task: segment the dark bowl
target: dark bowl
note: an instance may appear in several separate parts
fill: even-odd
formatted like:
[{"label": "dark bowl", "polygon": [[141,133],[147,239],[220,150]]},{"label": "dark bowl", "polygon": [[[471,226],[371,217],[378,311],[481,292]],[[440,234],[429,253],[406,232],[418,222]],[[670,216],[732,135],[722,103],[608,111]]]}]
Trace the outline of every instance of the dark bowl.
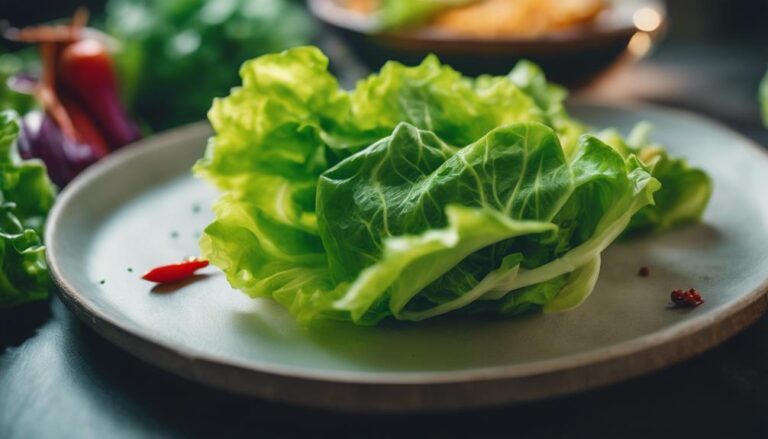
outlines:
[{"label": "dark bowl", "polygon": [[516,37],[486,38],[470,37],[426,27],[405,31],[377,32],[378,24],[373,16],[356,13],[344,7],[336,0],[308,0],[309,8],[319,20],[343,38],[359,58],[372,70],[378,70],[387,60],[397,60],[407,64],[417,64],[429,53],[437,54],[442,61],[467,75],[494,74],[507,74],[519,59],[528,59],[540,65],[552,80],[572,87],[585,84],[621,60],[632,60],[644,56],[665,31],[667,22],[665,4],[659,0],[616,0],[590,24],[571,28],[537,37]]}]

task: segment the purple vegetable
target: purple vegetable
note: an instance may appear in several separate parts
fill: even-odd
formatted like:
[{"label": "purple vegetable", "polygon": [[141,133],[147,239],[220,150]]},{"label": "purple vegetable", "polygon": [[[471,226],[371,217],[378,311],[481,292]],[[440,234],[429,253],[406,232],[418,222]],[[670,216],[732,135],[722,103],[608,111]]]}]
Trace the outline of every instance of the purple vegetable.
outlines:
[{"label": "purple vegetable", "polygon": [[128,116],[119,99],[118,83],[111,57],[104,42],[90,34],[84,27],[87,20],[87,14],[78,11],[73,18],[71,25],[44,26],[34,26],[14,31],[15,38],[19,41],[39,44],[42,61],[42,73],[39,79],[28,75],[17,75],[7,82],[9,87],[21,93],[33,94],[44,110],[30,113],[24,117],[18,142],[20,154],[26,158],[39,158],[46,164],[51,180],[60,186],[64,186],[86,168],[114,150],[134,141],[141,137],[138,128]]},{"label": "purple vegetable", "polygon": [[39,158],[46,164],[51,180],[62,188],[85,168],[99,160],[102,156],[90,146],[72,140],[66,137],[50,117],[38,111],[34,111],[27,114],[22,121],[22,128],[18,141],[19,154],[25,159],[34,158]]}]

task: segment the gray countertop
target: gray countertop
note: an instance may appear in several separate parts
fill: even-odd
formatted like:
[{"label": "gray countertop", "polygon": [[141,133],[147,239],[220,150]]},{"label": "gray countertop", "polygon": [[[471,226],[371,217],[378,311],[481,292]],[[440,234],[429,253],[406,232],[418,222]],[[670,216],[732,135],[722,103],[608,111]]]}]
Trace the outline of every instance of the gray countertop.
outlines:
[{"label": "gray countertop", "polygon": [[[226,431],[252,436],[360,436],[371,437],[414,436],[617,437],[746,437],[768,437],[768,317],[712,351],[663,371],[592,392],[532,404],[447,414],[352,416],[282,406],[212,390],[166,373],[135,359],[113,346],[81,324],[56,298],[49,304],[39,304],[0,313],[0,438],[61,437],[141,437],[212,436]],[[768,130],[761,128],[755,94],[768,59],[768,45],[753,43],[706,45],[691,42],[663,45],[654,56],[634,66],[617,70],[578,94],[578,98],[645,101],[683,108],[713,117],[768,146]]]}]

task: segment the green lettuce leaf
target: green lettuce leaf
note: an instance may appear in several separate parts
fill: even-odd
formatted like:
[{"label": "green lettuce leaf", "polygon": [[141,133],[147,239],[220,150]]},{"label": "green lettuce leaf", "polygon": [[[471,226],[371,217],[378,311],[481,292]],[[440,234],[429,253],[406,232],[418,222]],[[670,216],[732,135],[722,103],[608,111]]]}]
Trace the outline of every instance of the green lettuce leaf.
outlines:
[{"label": "green lettuce leaf", "polygon": [[[507,78],[512,82],[522,91],[531,98],[544,115],[544,123],[554,128],[558,133],[566,155],[570,156],[574,151],[581,136],[587,132],[586,126],[568,115],[564,103],[567,96],[567,90],[560,86],[548,82],[543,71],[538,65],[526,60],[522,60],[512,69]],[[480,81],[492,81],[493,77],[481,77]]]},{"label": "green lettuce leaf", "polygon": [[20,161],[13,146],[19,131],[16,113],[8,111],[0,112],[0,308],[9,307],[32,301],[45,299],[49,296],[50,280],[45,259],[45,248],[42,244],[41,237],[46,215],[54,201],[54,190],[43,165],[37,161]]},{"label": "green lettuce leaf", "polygon": [[37,103],[35,97],[31,95],[19,93],[13,90],[8,86],[9,80],[15,76],[21,74],[39,74],[40,68],[37,52],[33,49],[27,49],[16,52],[10,53],[0,53],[0,111],[5,110],[13,110],[21,114],[24,114],[36,107]]},{"label": "green lettuce leaf", "polygon": [[[432,133],[406,124],[400,124],[390,136],[342,162],[322,175],[318,183],[318,212],[320,231],[332,275],[337,282],[349,281],[353,284],[336,306],[350,311],[356,321],[382,294],[390,297],[390,310],[397,316],[414,296],[453,269],[482,278],[485,268],[476,262],[462,263],[468,256],[493,244],[519,236],[556,231],[550,221],[570,189],[570,174],[555,133],[543,125],[529,123],[505,126],[492,131],[476,142],[455,152]],[[526,249],[506,243],[498,251],[499,259]],[[469,294],[462,289],[453,293],[467,299],[485,293],[479,289]]]},{"label": "green lettuce leaf", "polygon": [[575,307],[582,303],[593,289],[599,275],[600,263],[600,255],[593,258],[586,264],[573,272],[559,276],[549,280],[515,290],[500,299],[488,300],[482,300],[474,302],[461,311],[467,314],[495,314],[503,316],[514,316],[538,311],[555,312],[564,311]]},{"label": "green lettuce leaf", "polygon": [[[209,116],[216,133],[194,171],[224,192],[213,208],[217,218],[208,226],[201,240],[202,254],[223,270],[232,286],[254,297],[272,297],[304,323],[319,318],[346,320],[365,325],[390,317],[414,321],[452,312],[515,315],[533,310],[560,311],[579,305],[590,294],[598,277],[601,252],[626,230],[636,214],[654,205],[654,194],[661,196],[659,177],[672,176],[674,170],[663,171],[656,148],[606,136],[607,144],[588,134],[585,126],[569,117],[563,106],[564,90],[548,83],[538,66],[523,61],[508,76],[467,78],[430,56],[414,68],[391,62],[347,92],[328,71],[328,59],[316,48],[304,47],[264,56],[245,63],[241,69],[243,84],[225,98],[215,100]],[[661,217],[648,220],[655,225],[675,222],[691,209],[683,207],[692,195],[679,186]]]},{"label": "green lettuce leaf", "polygon": [[599,136],[624,156],[636,155],[649,167],[653,176],[661,182],[663,188],[655,195],[655,204],[642,209],[633,218],[625,233],[628,236],[651,232],[658,232],[680,225],[699,221],[711,197],[713,187],[711,179],[704,171],[690,166],[685,159],[672,157],[659,145],[650,141],[651,124],[641,123],[636,126],[627,139],[623,139],[615,130],[606,130]]}]

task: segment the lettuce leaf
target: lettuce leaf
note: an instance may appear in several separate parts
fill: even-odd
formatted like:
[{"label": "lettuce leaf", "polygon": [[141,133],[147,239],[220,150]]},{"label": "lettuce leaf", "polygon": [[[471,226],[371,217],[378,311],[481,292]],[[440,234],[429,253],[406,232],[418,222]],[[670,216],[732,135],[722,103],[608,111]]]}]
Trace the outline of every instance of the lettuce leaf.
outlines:
[{"label": "lettuce leaf", "polygon": [[370,326],[386,318],[420,320],[451,312],[515,315],[535,310],[558,311],[576,307],[591,293],[599,273],[600,255],[646,209],[654,208],[654,193],[663,199],[660,178],[666,178],[674,188],[657,217],[648,215],[642,228],[653,229],[699,215],[711,187],[706,179],[706,198],[688,191],[688,184],[671,178],[684,166],[648,145],[636,146],[628,140],[604,135],[606,143],[588,134],[585,126],[569,117],[563,106],[566,91],[547,82],[539,67],[523,61],[508,76],[467,78],[430,56],[414,68],[391,62],[347,92],[328,71],[328,60],[317,48],[303,47],[254,59],[241,67],[243,85],[215,102],[208,116],[216,132],[194,172],[224,192],[214,206],[216,218],[207,228],[201,240],[202,254],[223,270],[232,286],[254,297],[273,297],[303,322],[326,317]]},{"label": "lettuce leaf", "polygon": [[49,296],[50,280],[45,259],[45,248],[42,244],[41,237],[46,215],[54,201],[54,190],[43,165],[37,161],[20,161],[13,146],[19,132],[19,128],[16,114],[10,111],[0,112],[0,308],[9,307],[32,301],[45,299]]},{"label": "lettuce leaf", "polygon": [[[442,153],[448,149],[430,134],[405,125],[398,126],[392,136],[354,155],[322,175],[318,184],[318,213],[323,241],[334,281],[352,283],[335,307],[348,310],[355,321],[382,295],[389,297],[389,309],[397,318],[418,320],[449,312],[486,296],[494,298],[522,287],[561,276],[591,261],[624,229],[635,211],[652,201],[651,195],[659,186],[635,160],[626,162],[609,147],[593,138],[584,138],[576,159],[569,164],[553,130],[536,122],[502,126],[447,158]],[[567,229],[562,225],[575,223],[570,216],[578,209],[578,216],[589,219]],[[468,221],[482,211],[481,222]],[[416,308],[408,305],[416,298]]]},{"label": "lettuce leaf", "polygon": [[639,123],[626,140],[613,130],[604,131],[599,136],[624,156],[636,155],[649,167],[653,176],[659,180],[663,188],[655,197],[655,204],[647,206],[639,211],[633,218],[624,235],[629,236],[652,232],[659,232],[683,224],[699,221],[711,197],[713,187],[711,179],[704,171],[690,166],[685,159],[672,157],[659,145],[650,140],[651,125],[647,123]]}]

